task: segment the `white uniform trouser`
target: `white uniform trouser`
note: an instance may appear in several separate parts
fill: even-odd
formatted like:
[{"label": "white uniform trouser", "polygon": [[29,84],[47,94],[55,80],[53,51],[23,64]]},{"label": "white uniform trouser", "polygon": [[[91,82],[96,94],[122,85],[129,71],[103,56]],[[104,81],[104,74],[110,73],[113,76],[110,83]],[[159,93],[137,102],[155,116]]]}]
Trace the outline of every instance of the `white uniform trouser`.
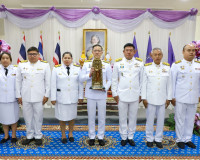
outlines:
[{"label": "white uniform trouser", "polygon": [[184,143],[191,141],[192,136],[193,132],[196,109],[197,109],[197,104],[188,104],[177,102],[176,101],[175,112],[175,122],[176,134],[177,138],[176,142],[186,142]]},{"label": "white uniform trouser", "polygon": [[154,120],[156,114],[157,120],[157,124],[155,137],[155,141],[158,142],[162,142],[163,134],[164,121],[165,115],[165,104],[163,105],[156,105],[148,104],[148,106],[146,112],[147,121],[146,122],[146,140],[149,142],[153,142],[154,140],[153,131],[154,133]]},{"label": "white uniform trouser", "polygon": [[40,139],[42,138],[42,132],[41,132],[43,120],[43,107],[42,102],[23,102],[23,115],[25,120],[27,135],[27,139],[33,139],[31,138]]},{"label": "white uniform trouser", "polygon": [[88,117],[89,133],[89,138],[91,139],[95,139],[96,134],[95,133],[95,124],[96,110],[96,106],[98,109],[98,133],[97,135],[98,139],[103,139],[104,137],[105,129],[105,125],[106,109],[106,100],[104,99],[89,99],[88,97],[87,102]]},{"label": "white uniform trouser", "polygon": [[[129,139],[133,139],[133,138],[136,128],[137,113],[138,109],[139,101],[129,102],[125,102],[119,101],[118,107],[119,113],[119,126],[120,124],[119,130],[122,140],[126,140],[127,138]],[[129,123],[127,126],[127,117],[129,119]],[[128,130],[127,128],[128,125]]]}]

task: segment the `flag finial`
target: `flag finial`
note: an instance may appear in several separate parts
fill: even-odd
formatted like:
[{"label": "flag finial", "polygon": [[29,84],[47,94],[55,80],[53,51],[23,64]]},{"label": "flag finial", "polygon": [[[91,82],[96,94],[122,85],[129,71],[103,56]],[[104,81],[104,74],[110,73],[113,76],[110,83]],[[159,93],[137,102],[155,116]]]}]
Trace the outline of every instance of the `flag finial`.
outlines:
[{"label": "flag finial", "polygon": [[169,36],[171,36],[171,32],[170,31]]},{"label": "flag finial", "polygon": [[136,34],[136,32],[134,32],[134,37]]},{"label": "flag finial", "polygon": [[150,31],[148,33],[150,36]]},{"label": "flag finial", "polygon": [[22,34],[25,34],[23,30]]},{"label": "flag finial", "polygon": [[59,36],[60,35],[60,31],[58,31]]},{"label": "flag finial", "polygon": [[41,29],[40,34],[42,34],[42,30]]}]

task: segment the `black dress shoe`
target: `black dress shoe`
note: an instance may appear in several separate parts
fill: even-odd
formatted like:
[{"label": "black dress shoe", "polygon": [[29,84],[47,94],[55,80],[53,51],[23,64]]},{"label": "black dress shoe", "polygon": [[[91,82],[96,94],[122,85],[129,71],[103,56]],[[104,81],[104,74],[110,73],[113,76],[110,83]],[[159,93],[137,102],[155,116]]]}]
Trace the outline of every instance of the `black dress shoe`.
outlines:
[{"label": "black dress shoe", "polygon": [[33,140],[34,142],[34,138],[30,139],[26,139],[22,141],[22,145],[27,145],[31,143]]},{"label": "black dress shoe", "polygon": [[127,144],[127,140],[121,140],[121,145],[124,146]]},{"label": "black dress shoe", "polygon": [[193,142],[189,141],[190,142],[185,143],[188,147],[192,148],[196,148],[196,146]]},{"label": "black dress shoe", "polygon": [[99,144],[100,146],[104,146],[105,145],[105,141],[102,139],[98,139]]},{"label": "black dress shoe", "polygon": [[94,146],[95,144],[95,139],[89,139],[89,146]]},{"label": "black dress shoe", "polygon": [[67,138],[62,138],[61,141],[64,145],[65,144],[67,143]]},{"label": "black dress shoe", "polygon": [[185,149],[185,143],[183,142],[178,142],[177,145],[180,149]]},{"label": "black dress shoe", "polygon": [[132,146],[135,146],[135,144],[134,140],[130,139],[128,139],[128,143]]},{"label": "black dress shoe", "polygon": [[148,140],[146,144],[147,146],[148,147],[153,147],[153,142],[148,142]]},{"label": "black dress shoe", "polygon": [[42,139],[35,139],[35,144],[38,146],[42,145]]},{"label": "black dress shoe", "polygon": [[162,142],[158,142],[154,141],[156,145],[157,148],[163,148]]},{"label": "black dress shoe", "polygon": [[16,143],[17,142],[17,138],[12,138],[11,141],[11,143]]},{"label": "black dress shoe", "polygon": [[69,137],[69,141],[72,142],[74,142],[74,137]]},{"label": "black dress shoe", "polygon": [[3,138],[0,142],[1,143],[3,143],[7,142],[10,138],[10,137],[9,135],[7,139]]}]

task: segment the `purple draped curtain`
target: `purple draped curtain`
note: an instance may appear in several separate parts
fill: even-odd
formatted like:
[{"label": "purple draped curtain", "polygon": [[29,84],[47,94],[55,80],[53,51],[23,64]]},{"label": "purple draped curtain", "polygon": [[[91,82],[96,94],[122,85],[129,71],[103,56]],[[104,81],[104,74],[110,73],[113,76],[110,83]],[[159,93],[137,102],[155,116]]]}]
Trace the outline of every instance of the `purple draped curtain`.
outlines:
[{"label": "purple draped curtain", "polygon": [[39,17],[44,15],[51,11],[55,12],[57,14],[63,18],[65,20],[72,21],[76,21],[82,18],[89,13],[92,12],[95,14],[103,14],[103,15],[112,19],[119,20],[127,20],[134,19],[143,14],[146,12],[149,12],[154,16],[166,22],[174,22],[184,18],[190,15],[192,16],[197,14],[198,10],[193,8],[189,11],[152,11],[151,9],[143,10],[128,10],[108,9],[101,9],[97,7],[93,7],[92,9],[57,9],[54,7],[49,8],[51,9],[8,9],[3,5],[1,5],[0,12],[3,12],[7,11],[16,16],[21,18],[30,19]]}]

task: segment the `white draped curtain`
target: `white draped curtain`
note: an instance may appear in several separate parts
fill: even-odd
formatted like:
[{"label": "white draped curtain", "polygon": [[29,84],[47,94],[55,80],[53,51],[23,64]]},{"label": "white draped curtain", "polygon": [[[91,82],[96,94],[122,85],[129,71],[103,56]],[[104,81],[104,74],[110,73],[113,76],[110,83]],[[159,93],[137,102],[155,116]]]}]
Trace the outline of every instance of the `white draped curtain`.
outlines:
[{"label": "white draped curtain", "polygon": [[117,58],[123,57],[123,48],[124,44],[129,42],[133,42],[134,33],[136,33],[137,46],[139,53],[139,57],[145,61],[146,56],[147,46],[149,36],[148,32],[150,32],[152,43],[152,48],[157,47],[161,48],[164,54],[163,61],[167,62],[168,56],[168,41],[170,31],[171,33],[171,40],[173,47],[175,55],[176,60],[182,59],[182,49],[184,45],[189,43],[195,39],[195,29],[196,23],[195,19],[188,18],[186,21],[175,28],[167,29],[167,26],[162,26],[165,28],[161,28],[156,25],[156,19],[152,20],[151,18],[147,17],[137,25],[131,30],[127,32],[119,32],[109,29],[102,20],[98,20],[94,19],[87,21],[83,26],[76,28],[69,28],[60,23],[57,19],[52,17],[47,19],[44,23],[34,28],[28,29],[22,29],[17,26],[9,21],[8,19],[4,19],[5,35],[5,39],[11,46],[11,51],[13,59],[13,64],[16,64],[19,52],[20,46],[22,42],[22,34],[24,30],[26,38],[26,49],[32,46],[38,47],[39,39],[40,35],[40,31],[42,31],[44,49],[43,51],[45,60],[47,60],[53,68],[53,56],[58,38],[58,31],[60,31],[60,39],[61,53],[68,51],[72,52],[74,58],[74,62],[78,62],[82,52],[83,46],[83,29],[107,29],[107,41],[108,51],[113,61]]}]

